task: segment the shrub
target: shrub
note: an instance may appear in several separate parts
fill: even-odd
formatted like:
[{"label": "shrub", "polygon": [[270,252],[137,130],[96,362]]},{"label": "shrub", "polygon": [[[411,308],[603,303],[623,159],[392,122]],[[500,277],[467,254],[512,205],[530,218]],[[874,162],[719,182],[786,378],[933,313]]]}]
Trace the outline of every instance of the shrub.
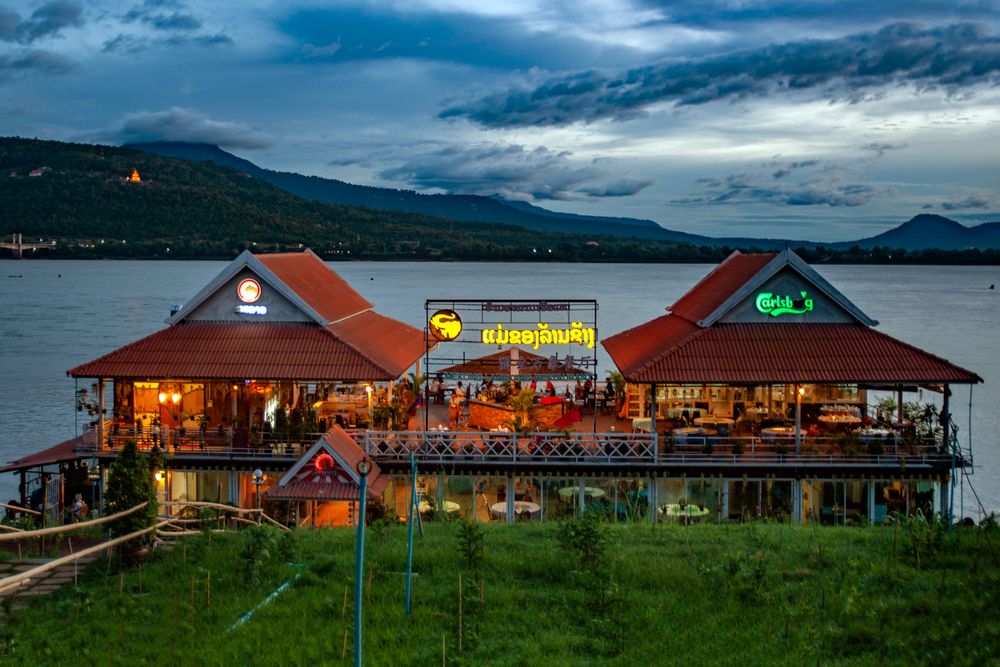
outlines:
[{"label": "shrub", "polygon": [[485,539],[483,527],[479,524],[466,519],[458,522],[459,553],[464,567],[469,570],[476,572],[480,570],[485,559]]},{"label": "shrub", "polygon": [[[106,496],[107,511],[112,514],[129,509],[144,502],[148,503],[143,509],[117,520],[112,523],[111,532],[113,536],[122,536],[152,526],[156,519],[158,507],[152,473],[145,457],[140,454],[134,440],[127,440],[119,455],[111,465]],[[156,536],[151,532],[138,539],[141,546],[151,544]]]},{"label": "shrub", "polygon": [[604,560],[607,538],[606,527],[596,512],[587,511],[579,517],[561,522],[559,528],[559,537],[563,547],[575,554],[583,570],[593,571],[599,568]]}]

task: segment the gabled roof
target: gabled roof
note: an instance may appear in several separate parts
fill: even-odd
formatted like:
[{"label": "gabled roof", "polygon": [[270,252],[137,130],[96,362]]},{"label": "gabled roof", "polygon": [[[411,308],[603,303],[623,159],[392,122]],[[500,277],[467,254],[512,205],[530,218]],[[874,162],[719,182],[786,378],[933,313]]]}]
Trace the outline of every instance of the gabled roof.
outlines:
[{"label": "gabled roof", "polygon": [[[257,256],[245,251],[169,320],[170,327],[68,371],[69,376],[80,377],[227,379],[245,378],[319,380],[395,380],[426,352],[423,331],[370,310],[372,306],[311,251]],[[250,270],[306,314],[314,322],[225,322],[187,319],[198,307],[244,270]]]},{"label": "gabled roof", "polygon": [[[748,384],[789,383],[974,383],[983,381],[978,375],[870,328],[878,323],[867,316],[792,251],[775,254],[733,254],[673,305],[670,313],[601,341],[624,377],[631,382],[691,384],[713,383]],[[766,282],[786,269],[796,273],[851,316],[846,323],[812,322],[766,322],[726,323],[724,316],[747,299]]]},{"label": "gabled roof", "polygon": [[[341,428],[335,425],[318,439],[266,494],[271,500],[357,500],[360,486],[360,475],[357,470],[358,463],[365,460],[369,467],[367,489],[369,497],[380,497],[389,481],[387,477],[382,477],[379,466],[366,457],[361,447]],[[317,466],[318,459],[325,455],[333,460],[334,466]]]},{"label": "gabled roof", "polygon": [[[171,325],[184,321],[195,310],[227,283],[245,269],[252,271],[280,294],[291,302],[316,323],[325,326],[331,322],[310,306],[299,294],[286,284],[257,257],[248,251],[244,251],[178,311],[165,321]],[[294,256],[305,258],[309,255],[315,256],[310,250],[305,253],[298,253]]]},{"label": "gabled roof", "polygon": [[669,308],[670,312],[702,327],[711,326],[737,305],[756,291],[768,280],[786,268],[795,272],[858,321],[868,326],[877,326],[877,321],[871,319],[795,253],[789,249],[779,253],[759,253],[745,254],[735,251]]}]

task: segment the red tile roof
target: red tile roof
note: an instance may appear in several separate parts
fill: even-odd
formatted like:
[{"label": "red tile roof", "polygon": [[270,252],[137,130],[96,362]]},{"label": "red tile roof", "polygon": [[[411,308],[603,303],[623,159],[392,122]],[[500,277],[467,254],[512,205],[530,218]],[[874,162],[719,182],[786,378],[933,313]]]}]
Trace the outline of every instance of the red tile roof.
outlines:
[{"label": "red tile roof", "polygon": [[667,315],[608,339],[603,344],[625,377],[632,382],[682,383],[689,384],[712,383],[746,384],[787,383],[974,383],[983,381],[978,375],[931,354],[860,324],[794,323],[719,324],[702,330],[672,315]]},{"label": "red tile roof", "polygon": [[[328,328],[335,335],[395,378],[416,362],[426,352],[424,332],[414,327],[371,311],[364,311],[345,320],[331,324]],[[382,379],[377,377],[370,379]]]},{"label": "red tile roof", "polygon": [[696,323],[710,315],[741,287],[776,257],[776,253],[762,253],[744,254],[737,251],[733,253],[670,307],[670,312],[687,320]]},{"label": "red tile roof", "polygon": [[345,340],[335,331],[310,323],[244,323],[195,321],[177,324],[68,371],[74,377],[230,379],[244,378],[304,380],[391,380],[396,378],[423,353],[423,334],[411,327],[387,319],[386,332],[367,341],[358,341],[354,335]]},{"label": "red tile roof", "polygon": [[10,462],[5,466],[0,467],[0,472],[5,472],[22,470],[76,460],[81,457],[75,451],[84,444],[84,436],[81,435],[46,449]]},{"label": "red tile roof", "polygon": [[365,299],[315,254],[308,251],[303,253],[283,253],[255,255],[256,259],[262,263],[314,310],[328,322],[336,322],[350,316],[372,308],[372,304]]},{"label": "red tile roof", "polygon": [[[511,349],[507,349],[435,371],[444,375],[481,376],[485,377],[496,376],[510,376],[510,364],[515,362],[510,362]],[[573,368],[569,369],[562,368],[550,369],[548,357],[517,348],[519,352],[519,359],[531,363],[526,367],[520,367],[517,375],[542,378],[551,375],[555,376],[578,375],[582,377],[590,374],[585,370]],[[508,360],[505,364],[501,364],[501,359]],[[535,367],[537,361],[538,367]]]}]

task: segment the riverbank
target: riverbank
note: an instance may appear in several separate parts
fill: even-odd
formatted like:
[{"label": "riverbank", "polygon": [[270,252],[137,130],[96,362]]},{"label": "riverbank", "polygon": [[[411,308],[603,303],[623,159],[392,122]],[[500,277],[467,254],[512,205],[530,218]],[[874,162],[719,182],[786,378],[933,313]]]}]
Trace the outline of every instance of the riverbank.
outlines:
[{"label": "riverbank", "polygon": [[[689,664],[989,664],[1000,660],[1000,627],[992,619],[1000,598],[1000,531],[958,527],[951,535],[919,519],[893,527],[821,528],[767,524],[579,526],[575,542],[556,525],[482,526],[483,558],[471,557],[456,523],[429,523],[415,545],[412,617],[403,615],[406,526],[381,525],[369,529],[366,550],[364,626],[365,665],[422,665],[447,663],[484,665],[565,664],[635,665],[682,661]],[[8,664],[300,664],[350,661],[355,531],[342,529],[259,535],[246,532],[193,537],[121,578],[101,559],[86,572],[79,585],[12,615],[0,634],[1,659]],[[293,583],[237,627],[237,620],[287,581]]]}]

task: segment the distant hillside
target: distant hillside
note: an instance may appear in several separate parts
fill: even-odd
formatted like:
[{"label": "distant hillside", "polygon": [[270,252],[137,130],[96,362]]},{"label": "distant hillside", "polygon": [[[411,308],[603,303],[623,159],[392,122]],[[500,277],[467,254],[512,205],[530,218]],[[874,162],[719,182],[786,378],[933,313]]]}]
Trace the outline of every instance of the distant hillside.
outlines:
[{"label": "distant hillside", "polygon": [[920,214],[899,226],[875,236],[851,242],[828,244],[833,248],[844,249],[854,246],[867,249],[876,247],[903,248],[911,251],[933,249],[952,250],[1000,248],[1000,223],[993,222],[967,227],[955,221],[942,216],[929,214]]},{"label": "distant hillside", "polygon": [[[0,137],[0,235],[22,232],[26,237],[62,239],[56,253],[66,256],[232,257],[245,247],[268,250],[309,245],[326,258],[417,259],[524,259],[612,261],[716,261],[721,251],[700,249],[684,244],[595,236],[584,237],[527,230],[512,225],[459,222],[409,213],[320,203],[299,197],[245,172],[247,163],[235,162],[239,171],[206,161],[192,162],[125,148]],[[142,182],[126,182],[133,169],[138,169]],[[30,171],[43,168],[41,175],[31,176]]]},{"label": "distant hillside", "polygon": [[[354,185],[339,180],[264,169],[212,145],[172,142],[126,144],[131,148],[192,161],[206,160],[230,167],[269,182],[287,191],[310,200],[391,211],[402,211],[461,221],[511,224],[538,231],[593,235],[601,235],[689,243],[697,245],[773,249],[784,248],[786,240],[738,238],[715,238],[666,229],[652,221],[618,217],[590,216],[555,212],[525,203],[472,195],[426,195],[412,191]],[[792,246],[816,246],[810,241],[791,241]]]}]

